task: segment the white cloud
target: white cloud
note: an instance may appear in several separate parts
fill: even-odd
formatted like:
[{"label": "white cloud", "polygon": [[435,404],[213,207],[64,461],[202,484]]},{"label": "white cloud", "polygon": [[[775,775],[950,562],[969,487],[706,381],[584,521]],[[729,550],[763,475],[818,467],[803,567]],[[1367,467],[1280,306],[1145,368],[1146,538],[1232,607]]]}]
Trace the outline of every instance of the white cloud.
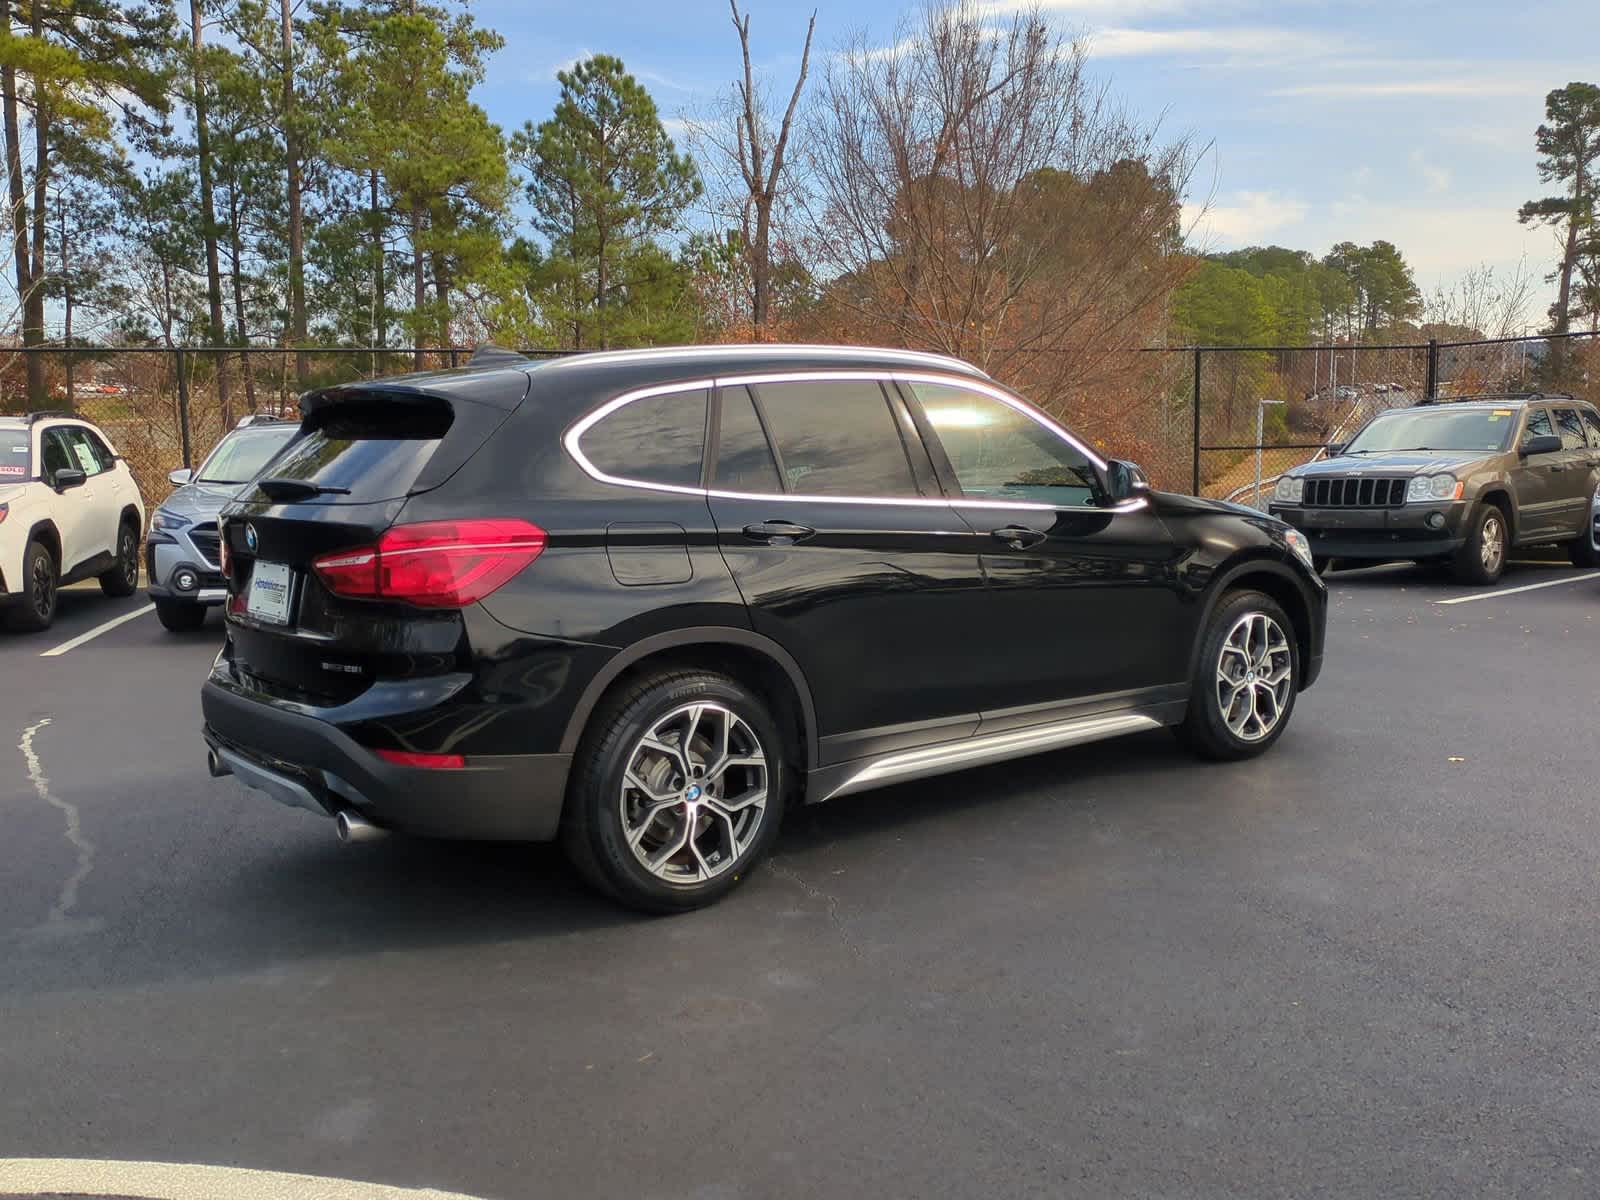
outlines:
[{"label": "white cloud", "polygon": [[1412,150],[1408,157],[1410,163],[1421,178],[1427,190],[1432,193],[1441,193],[1449,191],[1452,183],[1452,173],[1447,169],[1430,163],[1421,150]]},{"label": "white cloud", "polygon": [[[1275,89],[1268,94],[1281,97],[1370,98],[1393,97],[1491,97],[1543,95],[1544,82],[1500,77],[1486,71],[1475,75],[1451,78],[1351,80],[1296,85]],[[1397,62],[1393,67],[1394,72],[1403,72],[1408,64]]]},{"label": "white cloud", "polygon": [[1302,222],[1311,207],[1305,201],[1273,192],[1240,191],[1234,194],[1232,201],[1208,206],[1186,205],[1183,214],[1185,226],[1191,228],[1191,239],[1202,248],[1210,248],[1214,242],[1224,241],[1235,247],[1263,243],[1273,231]]},{"label": "white cloud", "polygon": [[1088,38],[1092,55],[1104,57],[1184,56],[1202,55],[1269,59],[1276,65],[1289,60],[1324,57],[1343,51],[1347,46],[1342,36],[1316,31],[1301,31],[1278,28],[1238,26],[1221,28],[1155,29],[1112,27],[1092,32]]}]

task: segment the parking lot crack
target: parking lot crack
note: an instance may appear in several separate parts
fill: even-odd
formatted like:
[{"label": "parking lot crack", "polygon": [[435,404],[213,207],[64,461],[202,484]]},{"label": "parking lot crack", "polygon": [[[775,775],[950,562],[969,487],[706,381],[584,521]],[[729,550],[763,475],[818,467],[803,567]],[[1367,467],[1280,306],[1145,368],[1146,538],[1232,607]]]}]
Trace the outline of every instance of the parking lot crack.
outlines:
[{"label": "parking lot crack", "polygon": [[83,835],[80,812],[76,806],[55,796],[52,792],[40,758],[34,747],[34,740],[39,731],[53,722],[46,716],[26,729],[18,746],[27,764],[29,780],[40,799],[63,814],[65,825],[65,837],[76,853],[76,865],[62,885],[57,899],[48,916],[48,924],[57,925],[64,922],[77,905],[79,888],[92,869],[95,850],[94,843]]},{"label": "parking lot crack", "polygon": [[826,906],[827,919],[837,932],[841,940],[852,955],[859,959],[865,957],[839,915],[839,902],[837,897],[811,884],[797,872],[775,857],[768,862],[768,869],[793,883],[812,898],[823,902]]}]

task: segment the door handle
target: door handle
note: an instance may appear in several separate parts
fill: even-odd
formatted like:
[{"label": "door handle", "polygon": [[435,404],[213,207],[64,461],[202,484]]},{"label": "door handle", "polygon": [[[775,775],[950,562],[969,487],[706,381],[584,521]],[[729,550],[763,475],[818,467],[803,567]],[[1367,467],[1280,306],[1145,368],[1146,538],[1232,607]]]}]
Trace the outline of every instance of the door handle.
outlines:
[{"label": "door handle", "polygon": [[1028,527],[1017,525],[1010,525],[991,530],[991,536],[1000,541],[1012,549],[1021,550],[1033,547],[1044,541],[1048,535]]},{"label": "door handle", "polygon": [[772,545],[791,545],[814,536],[816,531],[812,528],[786,521],[772,521],[755,523],[745,526],[742,532],[747,539]]}]

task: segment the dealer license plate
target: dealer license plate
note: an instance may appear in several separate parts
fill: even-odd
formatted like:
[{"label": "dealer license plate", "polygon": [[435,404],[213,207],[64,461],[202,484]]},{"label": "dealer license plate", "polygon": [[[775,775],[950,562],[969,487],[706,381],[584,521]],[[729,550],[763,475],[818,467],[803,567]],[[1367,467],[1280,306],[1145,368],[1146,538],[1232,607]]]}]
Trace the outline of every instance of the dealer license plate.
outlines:
[{"label": "dealer license plate", "polygon": [[247,612],[253,619],[272,624],[287,624],[289,620],[293,577],[292,569],[288,565],[257,560],[253,567],[247,600]]}]

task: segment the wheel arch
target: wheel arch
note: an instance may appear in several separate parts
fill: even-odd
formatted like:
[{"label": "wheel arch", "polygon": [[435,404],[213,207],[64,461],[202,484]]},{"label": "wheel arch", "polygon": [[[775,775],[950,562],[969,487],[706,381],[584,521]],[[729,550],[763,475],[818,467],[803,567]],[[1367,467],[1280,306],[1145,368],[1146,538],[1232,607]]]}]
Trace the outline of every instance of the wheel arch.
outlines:
[{"label": "wheel arch", "polygon": [[1496,483],[1485,487],[1478,497],[1478,502],[1492,505],[1499,508],[1507,523],[1508,529],[1508,542],[1514,543],[1520,535],[1520,525],[1516,506],[1507,485]]},{"label": "wheel arch", "polygon": [[812,692],[798,663],[780,644],[751,630],[718,626],[696,626],[654,635],[624,648],[608,662],[585,687],[564,730],[559,750],[565,754],[575,753],[591,717],[605,695],[621,681],[643,672],[672,665],[689,665],[721,670],[770,694],[780,710],[773,715],[792,728],[801,754],[800,775],[817,762],[817,723]]},{"label": "wheel arch", "polygon": [[1268,595],[1282,607],[1293,623],[1302,672],[1313,653],[1313,634],[1314,606],[1304,583],[1289,565],[1272,558],[1250,558],[1224,568],[1211,583],[1191,651],[1189,677],[1194,678],[1199,669],[1199,660],[1214,611],[1225,594],[1249,587]]},{"label": "wheel arch", "polygon": [[45,518],[38,521],[30,528],[26,544],[38,540],[43,541],[50,550],[55,560],[58,575],[63,569],[62,556],[62,546],[59,532],[51,519]]},{"label": "wheel arch", "polygon": [[142,533],[142,521],[138,509],[132,504],[125,504],[119,517],[119,524],[131,524],[135,527],[136,536]]}]

